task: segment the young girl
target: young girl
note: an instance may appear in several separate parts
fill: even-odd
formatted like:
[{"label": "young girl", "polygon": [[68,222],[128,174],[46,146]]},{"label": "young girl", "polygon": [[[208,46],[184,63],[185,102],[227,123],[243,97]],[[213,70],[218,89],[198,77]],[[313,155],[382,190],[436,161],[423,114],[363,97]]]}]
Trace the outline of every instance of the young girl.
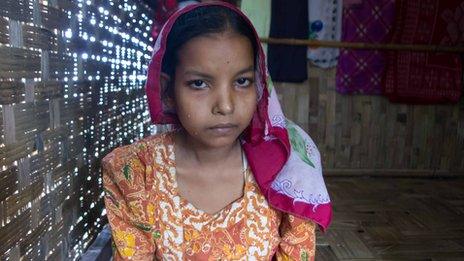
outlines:
[{"label": "young girl", "polygon": [[311,139],[298,127],[284,118],[273,87],[268,79],[264,56],[257,36],[249,20],[233,6],[223,3],[189,5],[173,14],[164,26],[156,42],[153,58],[150,64],[146,88],[150,113],[154,124],[174,124],[174,131],[148,137],[130,145],[117,148],[102,160],[107,213],[113,236],[115,259],[150,260],[269,260],[313,260],[315,255],[315,223],[325,230],[331,221],[331,205],[322,177],[319,152]]}]

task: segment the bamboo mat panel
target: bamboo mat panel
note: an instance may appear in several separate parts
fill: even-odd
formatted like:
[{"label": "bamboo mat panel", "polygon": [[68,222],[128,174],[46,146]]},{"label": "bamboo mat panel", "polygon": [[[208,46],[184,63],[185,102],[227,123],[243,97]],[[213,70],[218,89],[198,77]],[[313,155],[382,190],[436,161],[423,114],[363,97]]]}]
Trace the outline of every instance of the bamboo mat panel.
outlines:
[{"label": "bamboo mat panel", "polygon": [[151,10],[136,0],[98,0],[82,1],[60,0],[4,0],[0,6],[0,144],[0,260],[77,260],[106,222],[104,209],[100,163],[100,159],[114,148],[134,141],[151,133],[144,89],[144,82],[148,62],[151,57]]},{"label": "bamboo mat panel", "polygon": [[325,179],[330,193],[334,211],[333,222],[327,233],[323,234],[318,230],[316,260],[464,260],[464,254],[464,179],[426,179],[418,178],[414,179],[400,178],[352,178],[330,177]]},{"label": "bamboo mat panel", "polygon": [[309,79],[302,83],[274,83],[285,114],[290,119],[309,132],[310,136],[314,139],[322,155],[323,166],[327,174],[346,175],[373,175],[382,174],[406,176],[410,175],[421,176],[464,176],[464,98],[458,104],[444,105],[411,105],[390,103],[387,98],[380,96],[354,95],[343,95],[336,92],[335,79],[335,69],[327,70],[308,66]]},{"label": "bamboo mat panel", "polygon": [[9,43],[9,26],[8,21],[6,18],[2,17],[0,17],[0,44],[5,44]]},{"label": "bamboo mat panel", "polygon": [[0,16],[6,17],[13,20],[24,22],[33,22],[33,11],[34,5],[33,7],[34,2],[29,0],[2,0],[2,4],[0,6]]}]

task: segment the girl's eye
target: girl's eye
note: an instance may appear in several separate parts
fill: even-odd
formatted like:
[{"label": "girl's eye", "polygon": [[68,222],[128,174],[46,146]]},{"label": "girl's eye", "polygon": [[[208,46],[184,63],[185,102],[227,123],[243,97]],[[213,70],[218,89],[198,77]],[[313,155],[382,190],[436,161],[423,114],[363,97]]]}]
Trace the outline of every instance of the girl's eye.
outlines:
[{"label": "girl's eye", "polygon": [[244,78],[240,78],[236,80],[236,82],[237,86],[242,87],[247,87],[252,84],[252,79]]},{"label": "girl's eye", "polygon": [[206,83],[202,80],[194,80],[189,82],[188,83],[188,84],[191,88],[196,89],[203,89],[207,87]]}]

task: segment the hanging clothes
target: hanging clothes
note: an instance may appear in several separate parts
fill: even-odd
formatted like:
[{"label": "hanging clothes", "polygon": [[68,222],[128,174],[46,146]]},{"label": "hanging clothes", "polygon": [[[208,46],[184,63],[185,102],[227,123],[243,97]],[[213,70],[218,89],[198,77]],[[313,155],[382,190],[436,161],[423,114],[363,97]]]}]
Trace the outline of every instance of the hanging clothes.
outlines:
[{"label": "hanging clothes", "polygon": [[151,35],[152,33],[153,42],[155,42],[160,32],[162,27],[169,17],[177,10],[178,6],[177,0],[155,0],[156,2],[156,8],[152,28]]},{"label": "hanging clothes", "polygon": [[[307,24],[308,18],[308,1],[288,1],[272,0],[271,15],[270,38],[286,38],[307,39],[309,32]],[[307,46],[295,46],[270,44],[268,48],[268,62],[270,75],[274,81],[281,82],[304,82],[307,78]]]},{"label": "hanging clothes", "polygon": [[349,5],[358,4],[362,3],[363,0],[343,0],[343,4],[345,5]]},{"label": "hanging clothes", "polygon": [[[391,31],[395,17],[395,0],[358,0],[348,3],[344,3],[342,37],[342,41],[353,42],[382,43],[389,43],[391,39]],[[386,61],[386,53],[381,51],[373,50],[364,50],[342,49],[340,55],[337,67],[336,84],[337,91],[344,94],[353,94],[358,93],[376,95],[382,94],[382,83],[385,71]]]},{"label": "hanging clothes", "polygon": [[181,9],[189,5],[195,4],[200,2],[199,1],[191,0],[183,0],[185,1],[179,0],[178,3],[178,8]]},{"label": "hanging clothes", "polygon": [[[343,9],[341,0],[334,0],[330,1],[324,0],[308,0],[309,28],[309,39],[316,40],[340,41],[341,37],[342,9]],[[308,48],[307,57],[312,63],[322,68],[328,68],[336,66],[339,55],[339,48]]]},{"label": "hanging clothes", "polygon": [[[398,51],[400,52],[389,51],[384,90],[385,95],[393,102],[426,103],[457,102],[461,96],[462,88],[462,76],[463,64],[459,54],[453,53]],[[464,44],[464,2],[460,0],[431,0],[425,1],[397,0],[397,17],[393,31],[393,39],[394,43],[411,44],[455,46]]]},{"label": "hanging clothes", "polygon": [[[271,0],[241,0],[241,9],[244,14],[246,14],[253,24],[257,32],[259,37],[268,38],[269,36],[271,17]],[[267,52],[267,44],[262,44],[263,49],[266,54]]]}]

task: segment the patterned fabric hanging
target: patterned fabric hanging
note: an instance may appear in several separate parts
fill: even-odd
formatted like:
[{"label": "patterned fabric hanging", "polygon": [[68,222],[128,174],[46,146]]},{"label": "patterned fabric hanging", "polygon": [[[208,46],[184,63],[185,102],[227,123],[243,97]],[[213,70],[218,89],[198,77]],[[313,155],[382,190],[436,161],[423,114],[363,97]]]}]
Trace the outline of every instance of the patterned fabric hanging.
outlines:
[{"label": "patterned fabric hanging", "polygon": [[[388,54],[388,62],[384,93],[393,102],[424,103],[457,102],[460,98],[462,90],[462,75],[463,65],[460,55],[456,53],[422,52],[403,51],[397,52],[391,50]],[[460,0],[431,0],[425,1],[397,0],[397,16],[393,32],[393,39],[394,43],[455,46],[464,44],[464,2]]]},{"label": "patterned fabric hanging", "polygon": [[[363,0],[361,1],[351,1],[351,4],[344,3],[342,37],[342,41],[353,42],[382,43],[389,43],[391,38],[391,31],[395,16],[395,0]],[[364,50],[342,49],[340,55],[337,70],[336,83],[338,92],[346,94],[352,94],[356,93],[367,94],[382,94],[382,83],[385,71],[386,61],[385,52],[374,50]]]},{"label": "patterned fabric hanging", "polygon": [[[342,9],[343,9],[341,0],[308,0],[309,26],[309,39],[316,40],[321,40],[340,41],[341,35]],[[308,48],[307,57],[312,63],[322,68],[328,68],[336,66],[339,55],[339,49],[335,48]]]}]

